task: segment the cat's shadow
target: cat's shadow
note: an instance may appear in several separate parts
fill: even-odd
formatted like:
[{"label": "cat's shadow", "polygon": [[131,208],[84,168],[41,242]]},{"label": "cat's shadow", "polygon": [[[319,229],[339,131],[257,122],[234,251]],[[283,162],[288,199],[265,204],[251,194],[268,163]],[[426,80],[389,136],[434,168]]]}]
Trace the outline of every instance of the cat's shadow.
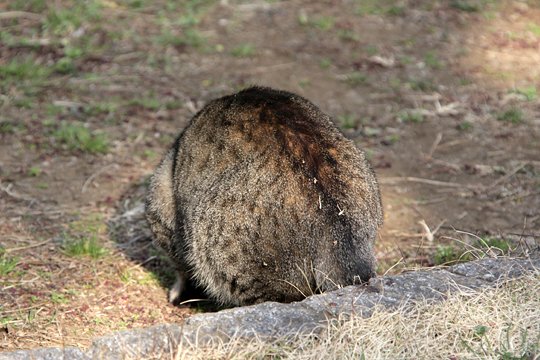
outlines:
[{"label": "cat's shadow", "polygon": [[[144,201],[148,184],[148,177],[134,184],[122,195],[114,215],[107,224],[110,237],[121,252],[134,263],[139,264],[155,278],[161,286],[168,290],[174,283],[176,274],[175,270],[165,252],[153,245],[151,232],[147,224],[144,214]],[[210,299],[205,292],[189,278],[180,298],[174,305],[181,307],[188,307],[201,312],[211,312],[220,310],[225,308]]]}]

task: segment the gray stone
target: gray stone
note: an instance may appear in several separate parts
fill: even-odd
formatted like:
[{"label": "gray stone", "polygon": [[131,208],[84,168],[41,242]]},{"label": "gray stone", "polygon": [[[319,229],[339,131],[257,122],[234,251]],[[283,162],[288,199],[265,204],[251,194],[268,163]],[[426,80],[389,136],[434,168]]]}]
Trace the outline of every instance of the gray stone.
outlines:
[{"label": "gray stone", "polygon": [[369,318],[375,308],[393,309],[398,306],[411,305],[418,301],[442,301],[450,294],[458,292],[473,292],[488,287],[494,287],[502,281],[534,273],[538,274],[540,267],[540,258],[537,252],[534,257],[526,259],[511,259],[507,258],[487,259],[456,265],[445,269],[431,269],[407,272],[397,275],[372,279],[368,285],[347,287],[323,294],[311,296],[300,302],[285,304],[271,302],[245,307],[224,310],[219,312],[194,315],[186,320],[182,325],[168,324],[142,329],[118,332],[95,340],[87,351],[74,348],[56,348],[0,353],[0,360],[34,359],[38,360],[61,359],[106,359],[145,358],[171,354],[180,343],[187,342],[201,346],[217,340],[225,340],[232,337],[249,339],[255,337],[270,339],[306,332],[315,332],[323,328],[327,321],[340,316],[354,314]]},{"label": "gray stone", "polygon": [[167,354],[171,353],[171,349],[177,348],[181,337],[181,329],[178,325],[170,324],[165,324],[147,328],[116,332],[111,335],[99,338],[95,340],[87,353],[92,359],[116,359],[131,358],[136,359],[141,357],[145,358],[152,355]]},{"label": "gray stone", "polygon": [[0,353],[0,360],[69,360],[90,360],[89,356],[82,350],[77,348],[69,347],[64,348],[46,348],[31,350],[21,350],[13,352],[5,353]]}]

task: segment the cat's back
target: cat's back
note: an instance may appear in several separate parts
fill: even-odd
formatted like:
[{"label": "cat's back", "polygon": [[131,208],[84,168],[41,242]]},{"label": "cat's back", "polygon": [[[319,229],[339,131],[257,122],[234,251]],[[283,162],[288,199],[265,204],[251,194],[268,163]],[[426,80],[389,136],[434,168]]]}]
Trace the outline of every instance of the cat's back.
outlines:
[{"label": "cat's back", "polygon": [[327,288],[327,277],[336,283],[352,283],[354,275],[365,279],[373,274],[374,262],[371,247],[382,217],[378,187],[373,173],[362,152],[339,132],[329,117],[307,100],[295,94],[264,88],[255,87],[210,102],[194,118],[178,139],[172,151],[173,191],[179,225],[185,235],[185,252],[194,277],[215,297],[227,303],[251,303],[263,300],[291,301],[316,288]]},{"label": "cat's back", "polygon": [[325,195],[343,196],[346,188],[351,190],[361,184],[355,184],[355,179],[359,177],[371,181],[372,171],[361,152],[337,130],[330,118],[309,101],[295,94],[263,87],[252,87],[235,94],[212,101],[196,115],[177,143],[176,171],[179,185],[193,182],[197,189],[213,185],[218,178],[225,182],[229,176],[239,172],[249,173],[252,177],[262,177],[277,174],[290,180],[300,180],[305,186],[312,183],[312,188],[324,191]]}]

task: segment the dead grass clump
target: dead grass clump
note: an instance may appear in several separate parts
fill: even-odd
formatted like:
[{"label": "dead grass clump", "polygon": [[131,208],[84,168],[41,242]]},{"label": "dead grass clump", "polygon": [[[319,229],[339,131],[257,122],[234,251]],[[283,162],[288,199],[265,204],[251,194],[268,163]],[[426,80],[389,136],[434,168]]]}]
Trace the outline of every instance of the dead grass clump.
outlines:
[{"label": "dead grass clump", "polygon": [[284,358],[301,359],[540,359],[540,276],[536,275],[516,281],[504,283],[500,287],[473,294],[462,293],[451,297],[445,302],[432,305],[421,303],[409,309],[401,308],[392,312],[381,310],[375,312],[371,318],[354,317],[335,321],[316,335],[296,335],[291,339],[268,342],[258,339],[247,342],[232,340],[228,342],[218,342],[208,348],[198,348],[191,344],[182,344],[175,356],[165,356],[178,359],[243,359]]}]

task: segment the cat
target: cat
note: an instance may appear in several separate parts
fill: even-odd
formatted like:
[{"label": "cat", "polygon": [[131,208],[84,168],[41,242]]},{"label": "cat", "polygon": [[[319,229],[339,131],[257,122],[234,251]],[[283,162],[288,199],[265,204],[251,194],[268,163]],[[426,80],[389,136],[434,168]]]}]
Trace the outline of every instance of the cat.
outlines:
[{"label": "cat", "polygon": [[154,237],[155,244],[166,251],[178,271],[178,279],[169,294],[169,301],[176,303],[189,277],[204,288],[207,294],[219,303],[233,306],[254,304],[266,301],[290,302],[300,300],[311,294],[366,281],[375,275],[374,242],[383,219],[380,193],[374,172],[363,153],[339,131],[330,118],[311,102],[296,94],[264,87],[251,87],[234,94],[211,101],[195,115],[160,163],[151,179],[146,202],[146,216]]}]

